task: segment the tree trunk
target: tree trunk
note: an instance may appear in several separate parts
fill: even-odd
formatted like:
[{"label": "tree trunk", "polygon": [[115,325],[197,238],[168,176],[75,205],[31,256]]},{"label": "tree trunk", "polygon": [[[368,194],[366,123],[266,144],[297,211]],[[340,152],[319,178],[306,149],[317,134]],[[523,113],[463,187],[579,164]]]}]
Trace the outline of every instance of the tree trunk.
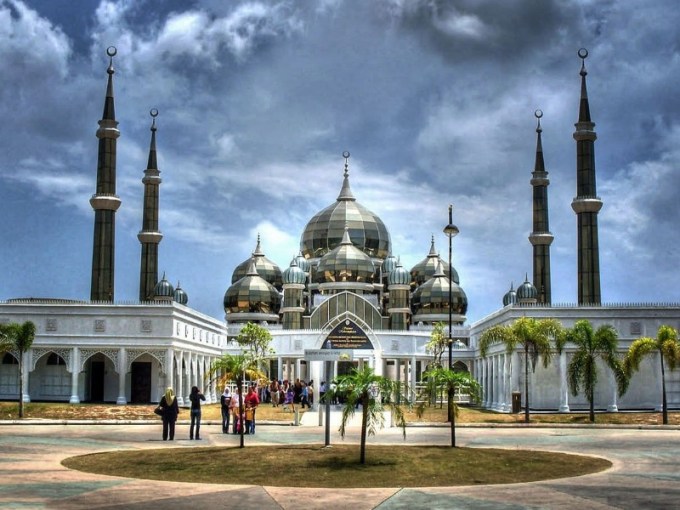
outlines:
[{"label": "tree trunk", "polygon": [[23,351],[19,350],[19,417],[21,420],[24,416],[23,387]]},{"label": "tree trunk", "polygon": [[529,353],[528,344],[525,343],[525,403],[525,423],[530,423],[529,404],[529,392],[528,377],[529,372],[528,367],[529,359],[528,357]]},{"label": "tree trunk", "polygon": [[594,404],[594,392],[592,391],[588,393],[589,407],[589,418],[591,423],[595,423]]},{"label": "tree trunk", "polygon": [[368,410],[369,397],[367,392],[364,392],[361,399],[362,405],[362,426],[361,430],[360,451],[360,463],[365,465],[365,458],[366,442],[367,432]]},{"label": "tree trunk", "polygon": [[667,425],[668,423],[667,400],[665,382],[665,373],[664,364],[663,353],[660,352],[661,373],[662,391],[662,421],[664,425]]},{"label": "tree trunk", "polygon": [[453,389],[449,388],[448,393],[448,410],[450,418],[451,443],[451,447],[454,448],[456,447],[455,420],[455,413],[453,397],[454,397],[454,393]]}]

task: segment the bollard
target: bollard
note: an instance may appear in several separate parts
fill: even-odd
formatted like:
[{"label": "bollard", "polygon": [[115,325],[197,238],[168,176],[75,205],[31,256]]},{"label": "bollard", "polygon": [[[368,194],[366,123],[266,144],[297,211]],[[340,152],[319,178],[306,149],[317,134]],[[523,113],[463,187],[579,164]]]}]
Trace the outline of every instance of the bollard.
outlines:
[{"label": "bollard", "polygon": [[294,412],[294,424],[295,426],[299,426],[300,425],[299,416],[299,411],[297,408]]},{"label": "bollard", "polygon": [[323,422],[324,412],[324,406],[320,405],[317,406],[318,410],[318,414],[319,420],[318,426],[323,426],[324,420]]}]

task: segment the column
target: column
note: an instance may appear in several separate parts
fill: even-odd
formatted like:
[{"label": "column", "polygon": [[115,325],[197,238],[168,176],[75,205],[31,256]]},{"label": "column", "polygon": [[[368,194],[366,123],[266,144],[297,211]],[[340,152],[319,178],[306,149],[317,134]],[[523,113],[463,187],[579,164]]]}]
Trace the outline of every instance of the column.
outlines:
[{"label": "column", "polygon": [[417,370],[417,361],[416,356],[412,356],[410,363],[411,367],[410,380],[410,386],[411,390],[410,395],[412,398],[412,403],[415,404],[417,392],[417,376],[416,378]]},{"label": "column", "polygon": [[[172,348],[168,348],[166,352],[166,362],[165,385],[166,388],[170,387],[174,388],[174,352]],[[163,394],[165,388],[160,388],[160,393]]]},{"label": "column", "polygon": [[119,348],[118,355],[118,364],[117,368],[118,372],[118,381],[119,385],[118,392],[118,396],[115,404],[122,405],[127,405],[126,394],[127,352],[125,348]]},{"label": "column", "polygon": [[564,413],[570,412],[569,401],[569,395],[567,379],[567,357],[566,352],[562,352],[559,358],[560,380],[560,401],[559,412]]},{"label": "column", "polygon": [[23,370],[22,374],[23,388],[22,401],[25,403],[30,403],[30,397],[29,376],[30,368],[32,364],[33,353],[32,349],[28,349],[30,350],[24,354],[22,362],[23,362]]},{"label": "column", "polygon": [[511,409],[511,400],[509,394],[509,356],[504,352],[501,356],[503,369],[502,370],[502,403],[503,403],[501,411],[504,412],[509,412]]},{"label": "column", "polygon": [[[655,408],[655,411],[662,412],[663,410],[662,389],[663,383],[660,370],[653,370],[656,375],[656,390],[655,395],[658,395],[660,399],[658,404]],[[658,366],[661,362],[659,358],[661,354],[655,354],[654,357],[653,366]]]},{"label": "column", "polygon": [[488,407],[488,390],[486,384],[486,367],[487,359],[483,357],[480,361],[481,365],[481,379],[480,383],[482,387],[482,407]]},{"label": "column", "polygon": [[80,403],[78,387],[78,379],[80,371],[80,350],[76,347],[72,347],[71,364],[71,374],[72,384],[71,395],[69,403],[74,404]]},{"label": "column", "polygon": [[279,381],[283,381],[284,377],[283,376],[283,358],[280,356],[278,356],[277,361],[277,380]]},{"label": "column", "polygon": [[614,376],[613,372],[610,372],[610,390],[612,397],[611,403],[607,408],[607,412],[618,412],[617,398],[618,396],[618,390],[615,376]]},{"label": "column", "polygon": [[178,405],[182,406],[184,401],[183,397],[184,367],[184,359],[185,357],[183,352],[179,351],[177,354],[178,363],[177,378],[177,386],[175,389],[175,393]]}]

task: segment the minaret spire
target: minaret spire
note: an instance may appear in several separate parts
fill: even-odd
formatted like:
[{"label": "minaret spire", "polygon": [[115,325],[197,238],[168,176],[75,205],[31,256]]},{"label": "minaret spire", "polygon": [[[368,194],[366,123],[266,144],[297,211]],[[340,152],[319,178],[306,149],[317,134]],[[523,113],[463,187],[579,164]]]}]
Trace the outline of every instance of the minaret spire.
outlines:
[{"label": "minaret spire", "polygon": [[601,300],[599,258],[598,214],[603,204],[601,200],[597,195],[594,150],[594,143],[597,137],[594,129],[595,125],[591,120],[586,84],[586,77],[585,60],[589,53],[584,47],[578,50],[578,56],[583,60],[580,72],[581,78],[581,92],[579,108],[579,119],[575,125],[576,129],[573,135],[577,145],[577,195],[572,202],[572,208],[577,215],[578,263],[578,304],[599,304]]},{"label": "minaret spire", "polygon": [[337,199],[339,201],[354,201],[356,200],[352,193],[349,182],[349,178],[348,161],[350,157],[350,151],[344,151],[342,155],[345,160],[344,170],[343,177],[343,184],[339,195]]},{"label": "minaret spire", "polygon": [[537,145],[534,171],[530,182],[533,188],[533,230],[529,237],[531,243],[533,247],[533,280],[535,287],[539,290],[538,303],[551,304],[550,246],[554,238],[549,229],[548,193],[547,188],[549,184],[548,173],[545,169],[541,137],[542,131],[540,120],[544,114],[539,108],[534,114],[537,120]]},{"label": "minaret spire", "polygon": [[153,299],[154,289],[158,281],[158,246],[162,239],[162,234],[159,230],[159,187],[162,182],[158,168],[156,150],[156,124],[155,120],[158,115],[158,110],[154,108],[149,111],[152,118],[150,147],[147,166],[142,181],[144,185],[144,195],[142,228],[138,235],[141,246],[140,283],[139,292],[139,298],[141,302]]},{"label": "minaret spire", "polygon": [[106,50],[109,57],[108,78],[106,97],[102,119],[98,122],[99,126],[96,135],[99,140],[96,192],[90,199],[90,203],[95,212],[93,244],[93,255],[90,299],[94,301],[114,301],[115,237],[115,213],[122,203],[116,193],[116,149],[117,139],[120,135],[115,118],[115,112],[113,92],[113,58],[117,52],[116,48],[112,46]]}]

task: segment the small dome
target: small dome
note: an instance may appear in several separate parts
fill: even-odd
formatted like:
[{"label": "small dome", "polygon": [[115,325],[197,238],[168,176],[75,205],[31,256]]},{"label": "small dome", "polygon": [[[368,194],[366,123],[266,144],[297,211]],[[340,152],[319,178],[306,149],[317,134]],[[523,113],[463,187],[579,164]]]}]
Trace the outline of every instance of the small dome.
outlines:
[{"label": "small dome", "polygon": [[383,262],[381,267],[383,275],[388,275],[396,268],[397,264],[397,259],[391,253]]},{"label": "small dome", "polygon": [[296,262],[298,267],[305,273],[309,273],[310,268],[310,264],[309,260],[305,258],[302,254],[300,251],[296,258]]},{"label": "small dome", "polygon": [[538,293],[536,288],[533,284],[529,282],[527,274],[524,283],[517,288],[516,294],[517,300],[521,302],[524,301],[537,301]]},{"label": "small dome", "polygon": [[407,270],[403,268],[402,264],[397,260],[396,267],[388,274],[388,285],[409,285],[411,280],[411,275]]},{"label": "small dome", "polygon": [[[345,168],[343,184],[336,202],[325,208],[314,216],[306,225],[302,235],[300,245],[302,254],[308,258],[320,258],[335,248],[341,243],[345,226],[349,227],[350,239],[355,246],[369,256],[374,258],[383,259],[389,255],[391,243],[389,233],[384,223],[378,216],[356,201],[350,189],[347,162]],[[349,153],[345,153],[345,158],[349,158]]]},{"label": "small dome", "polygon": [[370,257],[361,250],[352,244],[349,235],[348,229],[346,226],[341,244],[322,257],[318,264],[316,271],[314,275],[316,283],[337,282],[351,282],[372,283],[375,271],[375,267]]},{"label": "small dome", "polygon": [[503,306],[506,306],[517,303],[517,294],[513,288],[513,284],[511,282],[511,286],[509,291],[504,295],[503,300]]},{"label": "small dome", "polygon": [[449,292],[451,292],[452,313],[458,316],[464,316],[467,311],[468,303],[466,295],[462,288],[455,283],[451,283],[448,277],[444,274],[441,262],[433,276],[414,291],[411,299],[412,311],[416,314],[420,315],[425,314],[444,314],[448,313],[449,303]]},{"label": "small dome", "polygon": [[280,307],[281,298],[279,293],[276,288],[259,275],[254,262],[255,261],[251,261],[247,274],[235,283],[229,287],[224,296],[223,304],[226,314],[239,312],[277,314]]},{"label": "small dome", "polygon": [[279,292],[282,288],[282,272],[278,265],[267,258],[261,249],[260,237],[258,233],[257,244],[255,250],[250,258],[239,264],[233,271],[231,283],[235,283],[246,275],[251,261],[254,261],[256,269],[259,275],[275,287]]},{"label": "small dome", "polygon": [[184,305],[188,304],[188,296],[185,291],[181,288],[180,282],[178,282],[173,294],[173,300],[178,303]]},{"label": "small dome", "polygon": [[174,289],[171,283],[166,279],[166,276],[164,272],[162,279],[158,282],[154,288],[154,298],[174,298]]},{"label": "small dome", "polygon": [[[434,236],[432,236],[431,247],[427,257],[415,265],[411,270],[411,279],[415,286],[421,285],[432,277],[437,269],[438,264],[441,264],[445,276],[449,277],[448,264],[440,257],[435,248],[434,240]],[[460,283],[458,274],[452,266],[453,278],[453,282],[457,284]]]},{"label": "small dome", "polygon": [[289,284],[306,284],[306,273],[298,266],[297,261],[297,257],[294,257],[291,262],[289,267],[283,271],[282,278],[284,285]]}]

